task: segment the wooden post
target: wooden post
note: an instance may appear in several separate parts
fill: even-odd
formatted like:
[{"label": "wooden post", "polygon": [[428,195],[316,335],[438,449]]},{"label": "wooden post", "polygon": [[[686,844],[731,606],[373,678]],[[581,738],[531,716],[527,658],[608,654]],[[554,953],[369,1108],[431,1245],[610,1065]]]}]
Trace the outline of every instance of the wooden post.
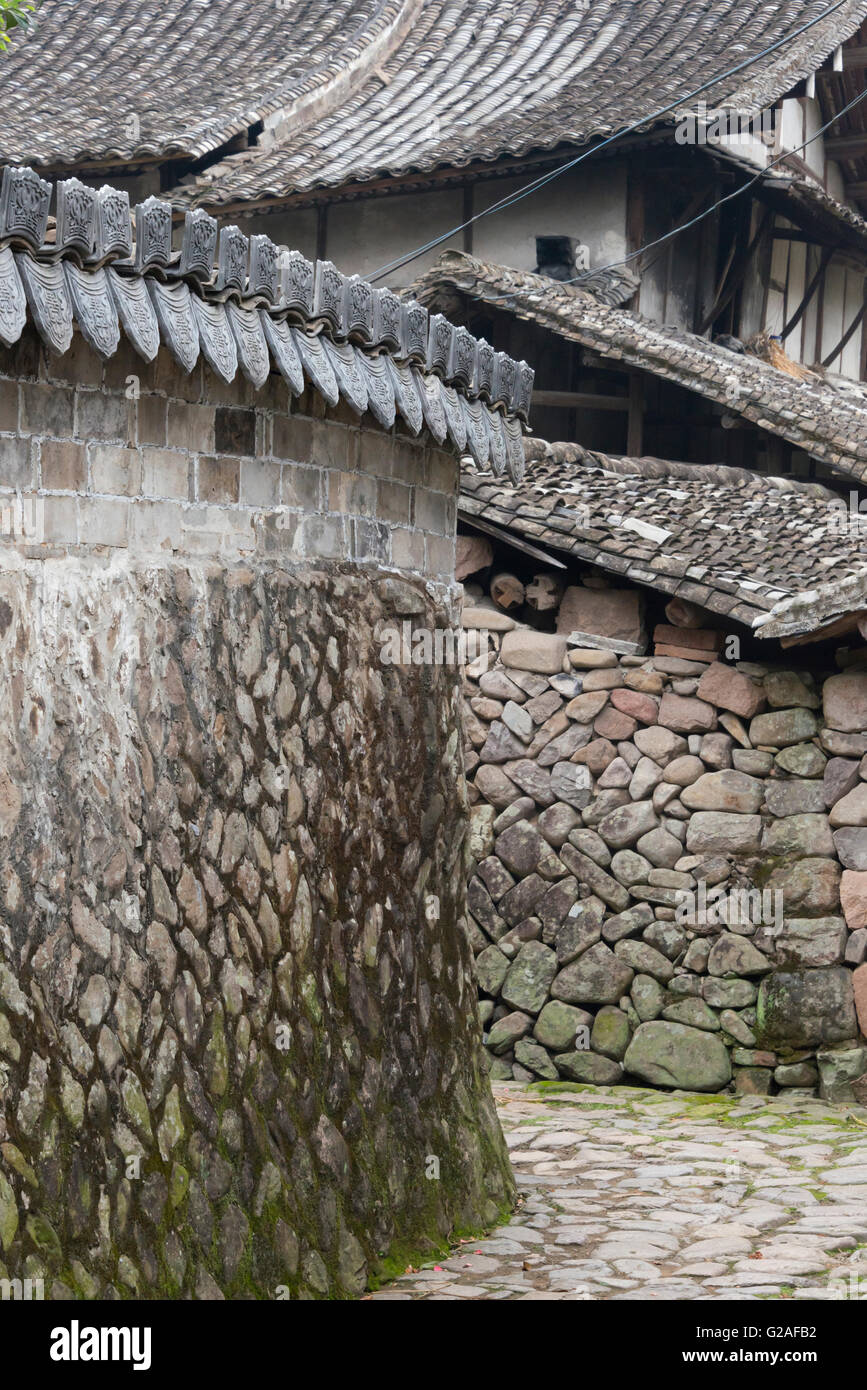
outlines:
[{"label": "wooden post", "polygon": [[316,210],[316,257],[321,260],[327,259],[327,235],[328,203],[318,203]]},{"label": "wooden post", "polygon": [[472,219],[474,215],[474,184],[468,181],[463,186],[462,209],[462,220],[464,224],[462,236],[462,248],[465,253],[473,254],[473,226]]},{"label": "wooden post", "polygon": [[627,429],[627,445],[626,450],[627,456],[633,458],[642,456],[643,450],[644,381],[640,374],[635,372],[630,375],[629,384],[629,407]]}]

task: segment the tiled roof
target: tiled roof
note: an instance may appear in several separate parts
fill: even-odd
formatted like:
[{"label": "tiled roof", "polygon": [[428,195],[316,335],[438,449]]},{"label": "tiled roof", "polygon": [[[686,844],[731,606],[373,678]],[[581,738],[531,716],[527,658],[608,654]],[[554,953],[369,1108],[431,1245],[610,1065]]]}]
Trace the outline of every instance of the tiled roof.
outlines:
[{"label": "tiled roof", "polygon": [[44,0],[35,37],[17,37],[4,63],[4,115],[0,159],[62,162],[114,152],[128,159],[141,151],[201,155],[261,119],[269,118],[276,140],[228,158],[177,197],[220,205],[500,157],[585,142],[646,118],[737,63],[756,58],[749,68],[707,90],[706,103],[760,110],[816,68],[867,16],[867,0],[854,0],[765,58],[761,52],[829,9],[828,0],[781,0],[771,5],[729,0],[417,0],[302,0],[289,4],[232,0]]},{"label": "tiled roof", "polygon": [[72,165],[86,160],[122,162],[147,155],[201,156],[217,148],[254,123],[334,86],[360,66],[368,52],[376,62],[407,6],[404,0],[256,0],[41,0],[33,36],[16,32],[2,67],[3,120],[0,132],[0,161]]},{"label": "tiled roof", "polygon": [[802,381],[750,354],[738,353],[678,328],[657,324],[627,310],[603,304],[577,286],[569,286],[543,277],[481,262],[461,252],[445,252],[434,267],[411,287],[419,300],[432,306],[454,301],[454,292],[485,301],[611,358],[645,370],[694,391],[786,440],[845,475],[861,480],[867,478],[867,395],[861,386],[838,379],[832,382],[810,374]]},{"label": "tiled roof", "polygon": [[867,589],[867,526],[847,525],[841,500],[823,486],[759,476],[740,469],[672,463],[660,460],[611,458],[570,443],[549,444],[527,439],[528,470],[522,485],[484,478],[468,463],[463,469],[459,515],[467,522],[482,520],[518,537],[599,567],[615,575],[687,599],[755,629],[759,637],[812,629],[854,607],[864,606]]},{"label": "tiled roof", "polygon": [[[799,225],[812,228],[818,240],[831,240],[863,254],[867,249],[867,221],[858,210],[837,200],[814,176],[782,161],[764,169],[756,189],[756,196]],[[712,157],[723,165],[736,168],[748,178],[753,179],[757,172],[755,163],[735,147],[719,146],[711,148]]]},{"label": "tiled roof", "polygon": [[360,416],[368,409],[384,428],[393,427],[397,413],[415,435],[426,426],[437,441],[470,453],[478,466],[519,478],[524,468],[521,421],[526,418],[533,383],[533,371],[416,303],[339,272],[329,261],[311,262],[261,236],[245,237],[236,226],[222,227],[206,211],[187,212],[180,252],[172,252],[172,206],[151,197],[135,208],[135,243],[128,194],[105,185],[98,193],[75,178],[58,183],[55,219],[46,242],[53,186],[30,169],[5,168],[0,186],[0,342],[10,347],[20,338],[29,315],[50,352],[62,355],[71,345],[74,327],[102,358],[111,358],[119,347],[121,327],[135,351],[150,362],[163,342],[187,373],[202,355],[214,372],[229,382],[241,371],[257,388],[263,386],[274,366],[297,396],[310,384],[333,406],[342,397]]}]

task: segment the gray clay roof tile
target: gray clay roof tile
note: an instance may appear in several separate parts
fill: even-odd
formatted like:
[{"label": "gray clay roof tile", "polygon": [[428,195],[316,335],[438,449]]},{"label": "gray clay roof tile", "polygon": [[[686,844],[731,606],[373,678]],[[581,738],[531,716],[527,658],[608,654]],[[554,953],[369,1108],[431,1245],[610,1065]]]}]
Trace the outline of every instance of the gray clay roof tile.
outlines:
[{"label": "gray clay roof tile", "polygon": [[[670,594],[677,594],[746,623],[762,637],[811,630],[850,609],[867,606],[867,518],[850,517],[840,498],[822,485],[762,476],[740,469],[608,456],[573,443],[549,443],[526,438],[527,472],[522,483],[484,481],[469,460],[462,469],[460,516],[495,523],[519,538],[526,535],[559,554],[567,553]],[[637,537],[634,524],[658,528],[658,537]]]}]

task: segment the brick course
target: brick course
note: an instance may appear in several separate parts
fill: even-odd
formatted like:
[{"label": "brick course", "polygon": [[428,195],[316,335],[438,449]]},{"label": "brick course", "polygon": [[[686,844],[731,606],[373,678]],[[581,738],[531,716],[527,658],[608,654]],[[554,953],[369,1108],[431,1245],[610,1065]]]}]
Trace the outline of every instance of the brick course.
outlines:
[{"label": "brick course", "polygon": [[[74,545],[98,548],[124,546],[146,553],[217,554],[227,558],[283,551],[297,559],[353,559],[452,580],[458,465],[450,451],[438,448],[425,431],[415,440],[400,426],[386,432],[367,414],[360,421],[342,400],[333,410],[311,389],[296,399],[276,374],[258,392],[241,377],[226,385],[201,362],[187,376],[163,348],[151,365],[141,361],[125,343],[114,358],[103,364],[78,336],[62,359],[49,357],[30,328],[13,350],[0,349],[0,518],[0,545],[25,545],[29,553]],[[13,519],[22,515],[31,519],[22,529]]]}]

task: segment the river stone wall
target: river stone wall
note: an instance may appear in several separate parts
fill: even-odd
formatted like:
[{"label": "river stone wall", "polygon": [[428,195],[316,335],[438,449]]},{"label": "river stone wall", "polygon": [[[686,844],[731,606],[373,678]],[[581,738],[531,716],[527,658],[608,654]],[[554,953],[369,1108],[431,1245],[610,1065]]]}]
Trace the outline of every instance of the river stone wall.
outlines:
[{"label": "river stone wall", "polygon": [[436,629],[454,622],[454,585],[436,579],[452,565],[456,461],[423,435],[414,442],[304,395],[290,404],[280,382],[252,395],[246,383],[222,384],[201,366],[188,378],[162,352],[155,363],[100,361],[76,339],[69,363],[47,358],[30,338],[2,358],[0,484],[5,487],[0,576],[0,1277],[44,1277],[48,1297],[320,1297],[357,1295],[371,1277],[442,1243],[449,1234],[493,1223],[510,1205],[514,1190],[484,1068],[464,919],[467,805],[462,775],[459,674],[454,667],[383,666],[381,626],[396,620]]},{"label": "river stone wall", "polygon": [[621,1081],[706,1091],[815,1093],[835,1101],[867,1100],[867,673],[852,669],[821,678],[802,668],[636,656],[571,645],[565,637],[517,629],[487,639],[500,651],[469,664],[465,677],[465,750],[471,786],[474,865],[467,892],[485,1039],[493,1077],[615,1084]]}]

